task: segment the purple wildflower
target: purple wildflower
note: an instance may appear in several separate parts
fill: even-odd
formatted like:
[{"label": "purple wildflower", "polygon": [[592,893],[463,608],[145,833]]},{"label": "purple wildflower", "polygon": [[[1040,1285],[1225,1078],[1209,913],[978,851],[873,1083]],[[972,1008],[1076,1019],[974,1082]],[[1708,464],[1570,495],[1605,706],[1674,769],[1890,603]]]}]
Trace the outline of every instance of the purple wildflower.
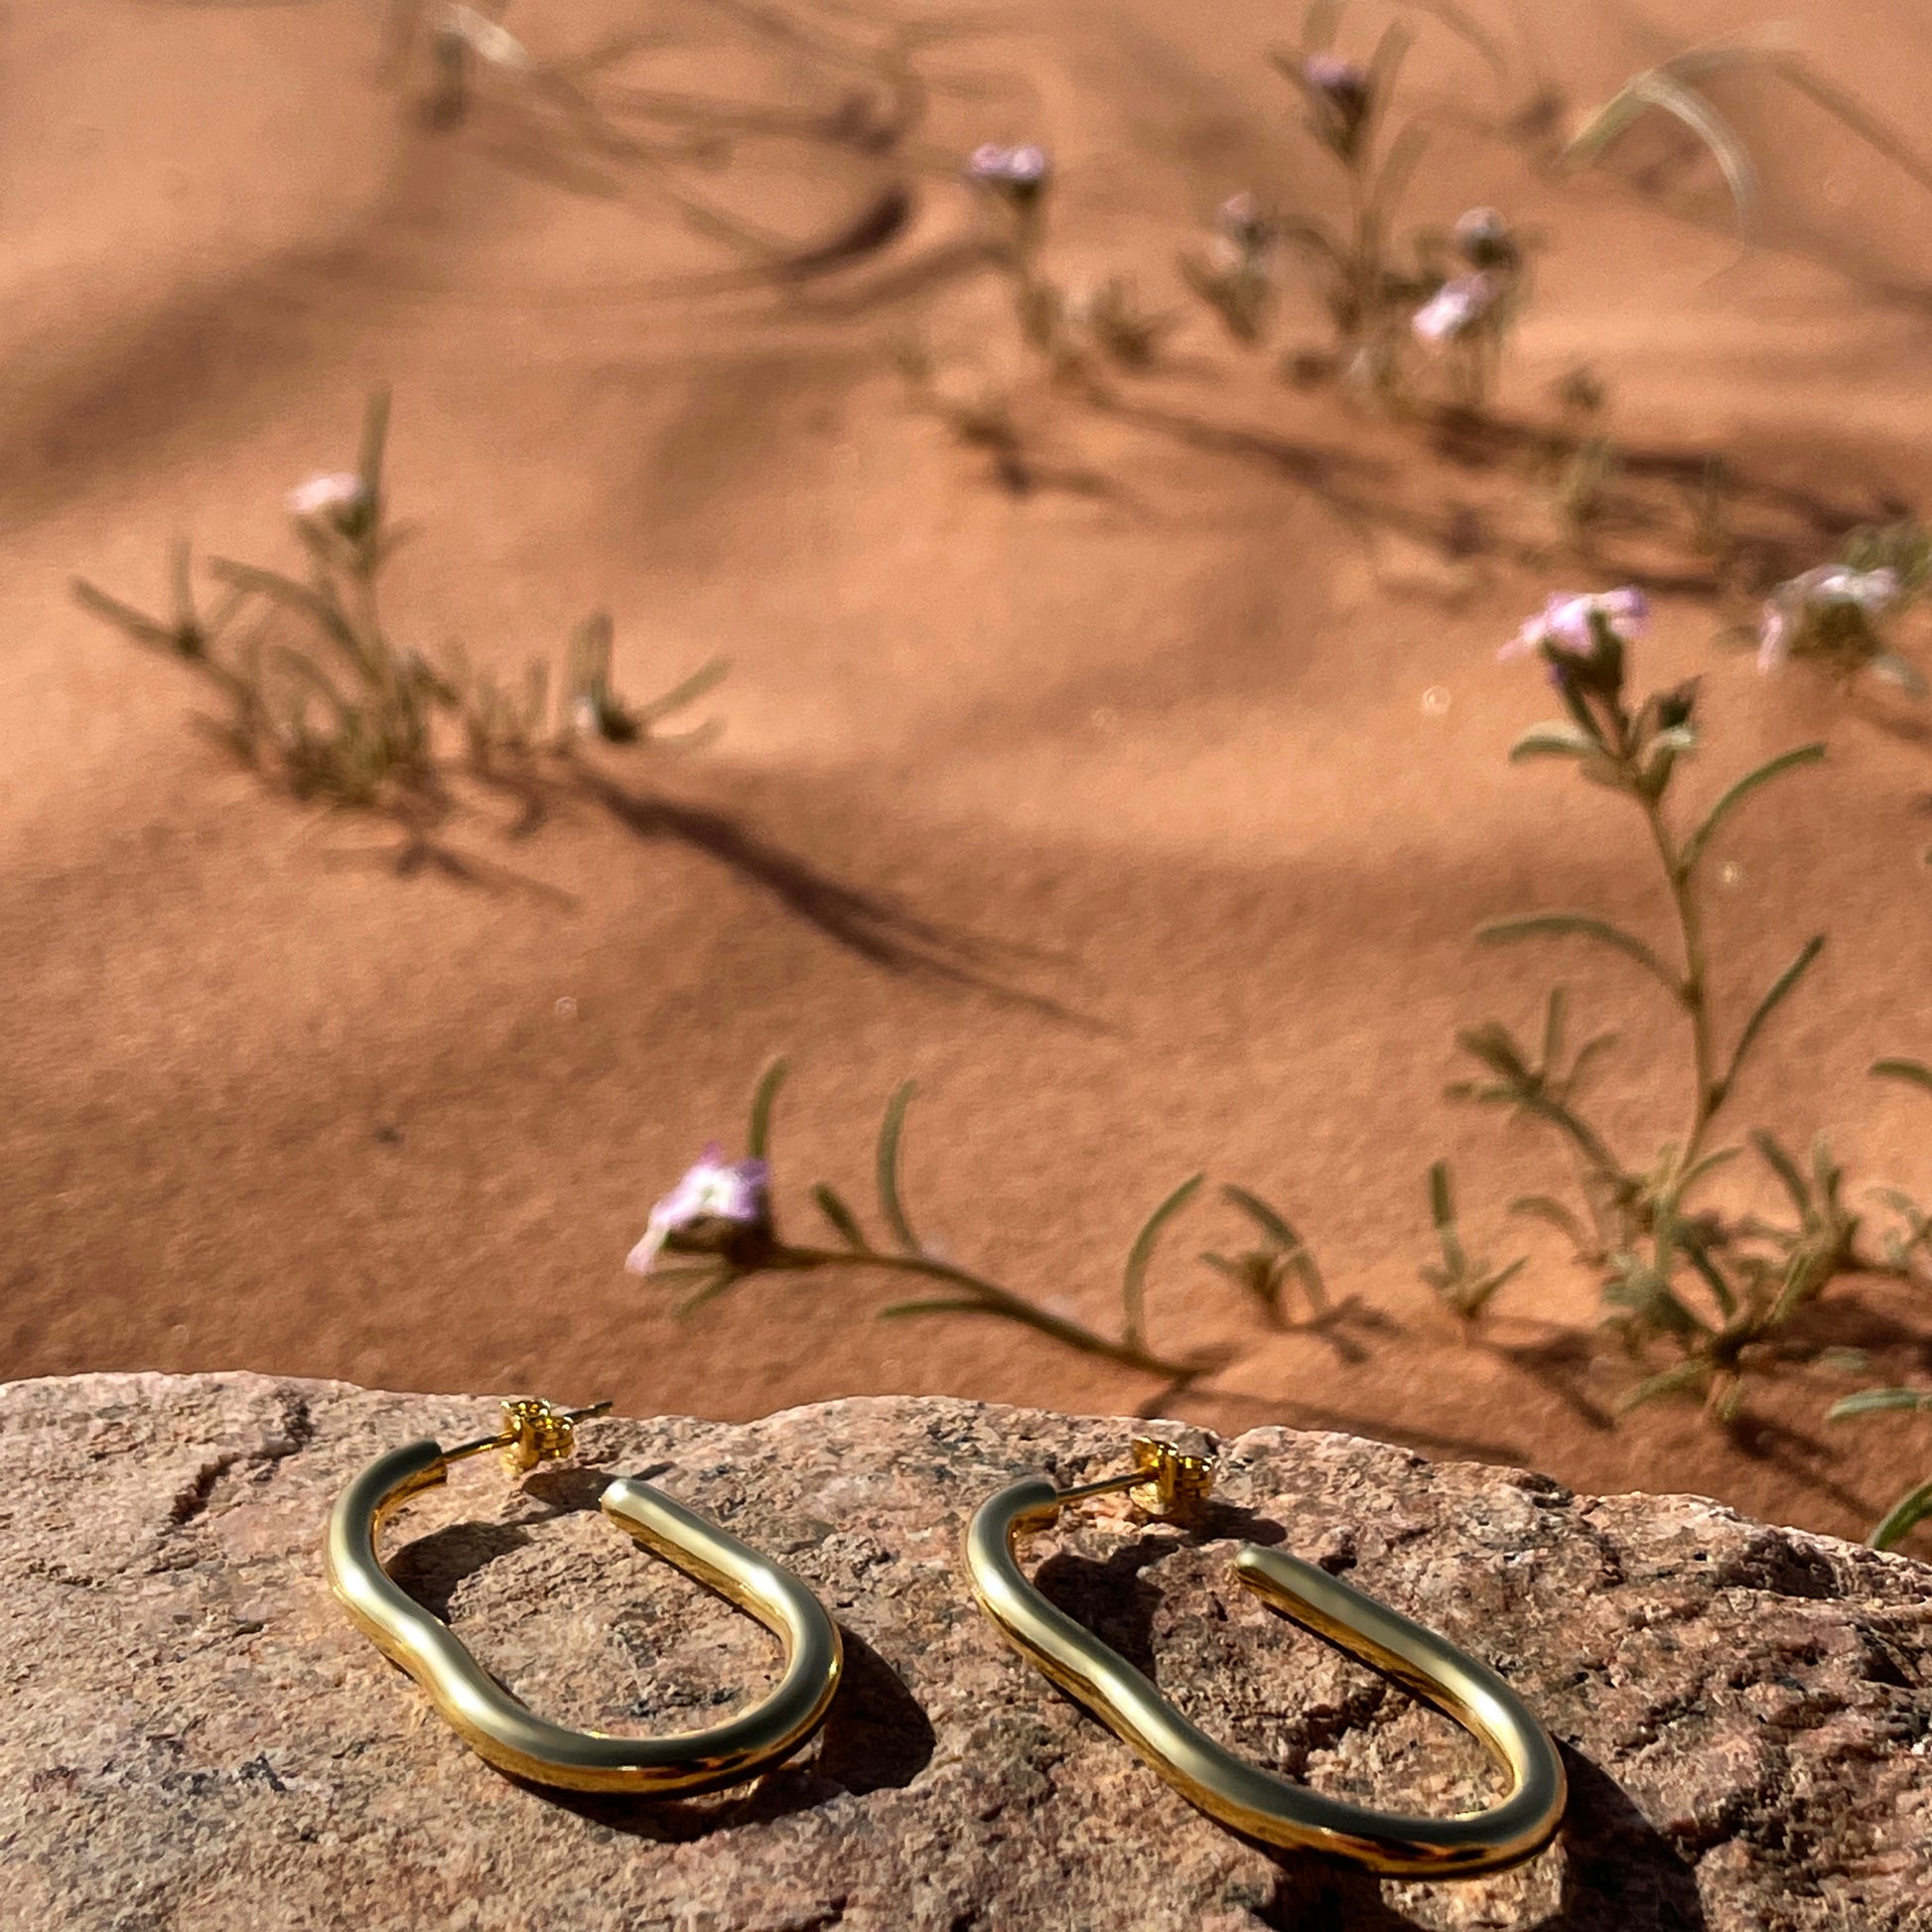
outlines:
[{"label": "purple wildflower", "polygon": [[1791,635],[1795,627],[1792,614],[1783,603],[1774,598],[1766,603],[1759,628],[1756,667],[1760,675],[1771,676],[1781,669],[1789,658]]},{"label": "purple wildflower", "polygon": [[1767,675],[1776,672],[1788,659],[1794,640],[1814,614],[1831,607],[1851,607],[1871,617],[1895,605],[1902,590],[1897,572],[1887,566],[1862,572],[1844,565],[1820,566],[1778,586],[1765,605],[1759,630],[1758,671]]},{"label": "purple wildflower", "polygon": [[1488,314],[1502,288],[1490,274],[1480,271],[1451,278],[1412,317],[1412,330],[1419,342],[1436,346],[1458,340]]},{"label": "purple wildflower", "polygon": [[763,1227],[769,1219],[769,1166],[763,1159],[750,1158],[724,1163],[722,1147],[714,1143],[706,1148],[700,1160],[650,1211],[646,1233],[625,1259],[625,1270],[641,1276],[649,1274],[657,1256],[671,1235],[709,1221],[721,1221],[748,1228]]},{"label": "purple wildflower", "polygon": [[1323,139],[1345,161],[1352,163],[1368,120],[1372,97],[1372,81],[1367,69],[1341,57],[1330,53],[1316,53],[1304,59],[1300,76],[1324,124],[1318,129]]},{"label": "purple wildflower", "polygon": [[975,149],[969,158],[966,172],[971,181],[1018,198],[1030,198],[1038,194],[1052,174],[1051,160],[1042,148],[1032,145],[1010,147],[987,142]]},{"label": "purple wildflower", "polygon": [[1497,655],[1503,660],[1527,656],[1543,650],[1581,659],[1592,657],[1598,648],[1594,620],[1600,619],[1618,642],[1626,642],[1640,634],[1648,623],[1649,604],[1640,588],[1629,586],[1602,594],[1556,594],[1548,600],[1542,613],[1526,621],[1515,637],[1501,647]]},{"label": "purple wildflower", "polygon": [[352,473],[333,473],[312,477],[286,494],[285,501],[289,513],[299,519],[322,518],[341,524],[353,519],[366,506],[369,492],[363,479]]},{"label": "purple wildflower", "polygon": [[468,4],[452,3],[442,9],[437,32],[448,41],[467,47],[485,62],[516,71],[528,71],[534,65],[528,51],[503,27]]},{"label": "purple wildflower", "polygon": [[1341,56],[1326,52],[1310,55],[1303,64],[1303,76],[1309,86],[1325,98],[1339,103],[1365,100],[1369,89],[1369,76],[1363,68]]}]

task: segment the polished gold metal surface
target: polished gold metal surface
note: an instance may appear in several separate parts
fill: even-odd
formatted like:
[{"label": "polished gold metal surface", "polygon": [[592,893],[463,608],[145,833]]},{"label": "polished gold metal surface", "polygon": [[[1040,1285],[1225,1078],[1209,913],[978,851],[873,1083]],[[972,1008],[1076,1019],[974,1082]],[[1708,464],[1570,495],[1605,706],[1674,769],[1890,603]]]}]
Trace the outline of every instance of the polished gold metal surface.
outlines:
[{"label": "polished gold metal surface", "polygon": [[414,1677],[458,1733],[497,1768],[538,1783],[582,1790],[657,1795],[716,1789],[743,1781],[785,1758],[817,1728],[832,1702],[843,1669],[840,1635],[820,1601],[795,1577],[646,1482],[619,1478],[601,1496],[604,1513],[647,1548],[747,1611],[780,1637],[786,1659],[780,1683],[759,1705],[710,1729],[649,1739],[568,1729],[537,1716],[493,1681],[448,1627],[396,1585],[383,1570],[376,1546],[384,1519],[412,1496],[445,1480],[451,1462],[499,1448],[513,1472],[571,1452],[575,1424],[610,1406],[566,1413],[540,1401],[505,1403],[503,1433],[446,1450],[430,1440],[415,1442],[379,1457],[344,1488],[332,1513],[324,1549],[329,1582],[349,1614],[385,1655]]},{"label": "polished gold metal surface", "polygon": [[1016,1648],[1137,1750],[1156,1771],[1216,1820],[1265,1844],[1327,1854],[1384,1874],[1441,1879],[1497,1871],[1527,1860],[1548,1844],[1560,1824],[1568,1793],[1563,1765],[1548,1732],[1495,1673],[1441,1638],[1312,1565],[1274,1549],[1245,1545],[1232,1564],[1235,1578],[1267,1602],[1449,1716],[1481,1740],[1509,1774],[1508,1795],[1482,1812],[1442,1820],[1377,1811],[1326,1797],[1235,1757],[1175,1711],[1146,1677],[1042,1596],[1023,1574],[1014,1550],[1019,1536],[1049,1524],[1067,1503],[1129,1488],[1148,1513],[1184,1521],[1204,1505],[1213,1477],[1213,1462],[1145,1438],[1135,1440],[1135,1471],[1065,1491],[1038,1476],[1000,1491],[977,1510],[966,1536],[966,1560],[980,1605]]}]

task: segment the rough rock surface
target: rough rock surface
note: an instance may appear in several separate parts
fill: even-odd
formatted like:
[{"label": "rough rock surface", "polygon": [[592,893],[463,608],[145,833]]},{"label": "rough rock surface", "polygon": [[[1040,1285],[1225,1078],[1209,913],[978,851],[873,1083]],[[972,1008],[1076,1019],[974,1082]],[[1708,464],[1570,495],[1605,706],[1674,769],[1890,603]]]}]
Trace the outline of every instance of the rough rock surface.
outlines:
[{"label": "rough rock surface", "polygon": [[0,1513],[8,1698],[0,1766],[0,1914],[9,1924],[218,1932],[307,1927],[799,1932],[832,1926],[913,1932],[1431,1927],[1683,1929],[1932,1928],[1932,1570],[1678,1497],[1576,1498],[1542,1477],[1449,1463],[1339,1436],[1261,1430],[1225,1446],[1224,1509],[1195,1539],[1089,1504],[1036,1545],[1041,1586],[1146,1668],[1194,1719],[1254,1756],[1321,1788],[1422,1810],[1459,1809],[1491,1786],[1480,1751],[1453,1727],[1257,1604],[1225,1573],[1236,1542],[1284,1539],[1497,1665],[1565,1743],[1574,1799],[1560,1843],[1520,1871],[1462,1885],[1391,1884],[1248,1846],[1209,1823],[1003,1646],[972,1603],[956,1558],[964,1518],[990,1489],[1040,1468],[1070,1483],[1118,1468],[1132,1425],[931,1400],[854,1400],[736,1427],[667,1418],[587,1428],[578,1459],[514,1483],[482,1461],[406,1511],[389,1534],[394,1570],[519,1696],[566,1723],[609,1728],[706,1724],[767,1683],[775,1653],[762,1631],[627,1542],[594,1508],[611,1473],[644,1473],[795,1568],[826,1599],[846,1633],[850,1676],[819,1742],[751,1790],[658,1806],[543,1793],[504,1779],[468,1751],[340,1613],[320,1580],[319,1530],[338,1485],[377,1450],[426,1434],[450,1444],[494,1426],[493,1404],[253,1377],[137,1375],[14,1384],[0,1405],[12,1481]]}]

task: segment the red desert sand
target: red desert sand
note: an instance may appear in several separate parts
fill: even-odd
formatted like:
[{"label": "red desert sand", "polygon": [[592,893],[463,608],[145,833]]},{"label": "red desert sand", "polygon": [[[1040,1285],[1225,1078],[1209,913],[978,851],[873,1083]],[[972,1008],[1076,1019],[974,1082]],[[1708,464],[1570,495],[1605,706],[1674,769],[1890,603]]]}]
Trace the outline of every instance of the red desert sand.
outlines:
[{"label": "red desert sand", "polygon": [[[1587,1489],[1694,1489],[1791,1524],[1859,1535],[1932,1459],[1923,1422],[1822,1423],[1836,1396],[1926,1374],[1932,1310],[1885,1282],[1839,1283],[1831,1337],[1872,1351],[1861,1378],[1810,1365],[1758,1390],[1734,1433],[1671,1403],[1611,1421],[1635,1371],[1599,1342],[1593,1280],[1504,1203],[1565,1176],[1546,1138],[1443,1099],[1460,1025],[1536,1026],[1544,987],[1567,982],[1579,1025],[1619,1032],[1608,1119],[1632,1143],[1667,1139],[1689,1104],[1681,1025],[1634,970],[1575,946],[1476,947],[1481,919],[1586,904],[1662,933],[1668,913],[1635,819],[1559,768],[1504,761],[1551,693],[1495,649],[1553,590],[1614,583],[1614,565],[1530,557],[1535,492],[1506,463],[1283,381],[1185,297],[1173,260],[1237,189],[1312,206],[1334,183],[1265,53],[1295,27],[1279,4],[941,8],[713,0],[517,5],[504,24],[614,121],[491,68],[455,125],[425,118],[434,72],[420,44],[390,62],[378,0],[202,7],[72,0],[8,16],[0,365],[5,402],[0,924],[6,935],[0,1373],[239,1368],[744,1418],[786,1405],[889,1390],[1357,1432],[1446,1455],[1527,1462]],[[1819,501],[1863,516],[1932,499],[1932,192],[1769,75],[1733,77],[1723,96],[1764,171],[1758,246],[1744,253],[1710,158],[1657,129],[1567,181],[1539,157],[1639,67],[1765,19],[1755,6],[1478,8],[1507,53],[1507,78],[1423,13],[1405,86],[1437,130],[1408,211],[1433,223],[1492,203],[1543,241],[1499,409],[1548,421],[1551,385],[1587,362],[1629,449],[1723,453],[1752,503]],[[275,797],[189,728],[201,691],[73,606],[70,575],[159,608],[168,542],[293,566],[284,491],[351,461],[364,395],[391,384],[394,507],[421,528],[396,562],[387,608],[400,635],[512,672],[599,606],[616,616],[619,683],[642,698],[724,653],[716,747],[598,756],[666,808],[629,830],[585,807],[512,841],[513,810],[479,795],[445,835],[479,870],[398,869],[388,828]],[[1750,610],[1700,594],[1684,556],[1635,663],[1643,687],[1702,672],[1709,728],[1690,795],[1814,736],[1831,749],[1737,822],[1712,907],[1726,1027],[1811,931],[1831,937],[1733,1103],[1795,1146],[1828,1127],[1855,1179],[1932,1191],[1932,1103],[1864,1072],[1883,1053],[1932,1058],[1929,740],[1795,669],[1769,682],[1713,639]],[[802,1223],[816,1177],[867,1199],[871,1133],[896,1083],[919,1081],[904,1160],[921,1234],[1022,1290],[1112,1327],[1120,1260],[1147,1206],[1196,1167],[1280,1201],[1359,1315],[1328,1331],[1271,1333],[1196,1254],[1233,1236],[1210,1191],[1169,1233],[1148,1288],[1157,1345],[1231,1350],[1228,1367],[1181,1395],[992,1320],[875,1321],[900,1285],[856,1272],[752,1280],[689,1320],[621,1266],[650,1206],[710,1139],[736,1147],[756,1070],[792,1054],[774,1145],[779,1212]],[[1123,271],[1189,317],[1159,367],[1094,407],[1029,378],[1036,486],[1019,493],[907,400],[895,349],[907,335],[1018,365],[960,158],[982,140],[1040,140],[1058,162],[1049,259],[1069,279]],[[1894,127],[1920,127],[1932,52],[1918,0],[1798,7],[1815,67]],[[1473,1245],[1531,1258],[1472,1346],[1416,1274],[1434,1255],[1424,1175],[1449,1156]],[[1297,294],[1283,340],[1319,342],[1322,317]]]}]

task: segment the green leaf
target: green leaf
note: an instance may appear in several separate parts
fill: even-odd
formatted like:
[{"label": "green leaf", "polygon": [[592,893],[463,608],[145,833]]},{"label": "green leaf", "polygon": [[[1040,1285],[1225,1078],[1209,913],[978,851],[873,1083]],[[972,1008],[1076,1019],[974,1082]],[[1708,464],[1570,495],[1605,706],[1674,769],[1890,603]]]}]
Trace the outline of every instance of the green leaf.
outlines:
[{"label": "green leaf", "polygon": [[1864,1390],[1841,1399],[1827,1413],[1826,1421],[1835,1422],[1870,1413],[1902,1411],[1932,1411],[1932,1390],[1893,1387]]},{"label": "green leaf", "polygon": [[1526,1085],[1531,1079],[1529,1067],[1518,1042],[1501,1023],[1491,1021],[1478,1028],[1458,1031],[1454,1036],[1457,1045],[1512,1085]]},{"label": "green leaf", "polygon": [[1126,1338],[1131,1345],[1140,1345],[1144,1333],[1143,1321],[1145,1277],[1161,1233],[1167,1222],[1189,1200],[1205,1176],[1198,1173],[1181,1181],[1152,1212],[1142,1226],[1131,1248],[1124,1268],[1122,1293]]},{"label": "green leaf", "polygon": [[1526,938],[1542,936],[1587,936],[1619,950],[1653,974],[1681,1003],[1685,996],[1681,981],[1643,941],[1606,920],[1584,914],[1554,912],[1528,915],[1496,921],[1479,928],[1475,936],[1482,943],[1509,943]]},{"label": "green leaf", "polygon": [[997,1313],[1001,1311],[975,1298],[963,1297],[905,1301],[885,1306],[878,1312],[879,1319],[898,1319],[929,1314],[970,1312]]},{"label": "green leaf", "polygon": [[1784,753],[1741,776],[1720,797],[1687,842],[1680,856],[1679,870],[1686,879],[1692,876],[1716,832],[1732,812],[1757,789],[1784,773],[1818,761],[1825,757],[1826,747],[1821,743],[1812,743]]},{"label": "green leaf", "polygon": [[1437,1160],[1427,1172],[1433,1223],[1443,1251],[1445,1261],[1451,1276],[1459,1278],[1466,1269],[1466,1257],[1460,1242],[1454,1211],[1450,1171],[1447,1161]]},{"label": "green leaf", "polygon": [[1565,1234],[1579,1253],[1587,1253],[1593,1245],[1579,1216],[1564,1203],[1553,1196],[1540,1194],[1514,1197],[1507,1204],[1507,1212],[1526,1218],[1540,1219]]},{"label": "green leaf", "polygon": [[372,390],[365,409],[357,472],[371,499],[379,505],[381,499],[382,478],[390,404],[390,393],[386,383]]},{"label": "green leaf", "polygon": [[721,655],[711,660],[666,693],[639,708],[636,713],[638,722],[646,727],[695,701],[720,683],[729,675],[732,660]]},{"label": "green leaf", "polygon": [[1304,53],[1322,52],[1332,45],[1347,0],[1311,0],[1304,14]]},{"label": "green leaf", "polygon": [[789,1072],[789,1060],[780,1054],[769,1058],[760,1071],[755,1086],[751,1107],[747,1138],[747,1150],[749,1158],[768,1160],[771,1118],[775,1100]]},{"label": "green leaf", "polygon": [[1312,1252],[1305,1243],[1292,1250],[1287,1260],[1302,1281],[1303,1289],[1316,1314],[1326,1313],[1329,1304],[1325,1283]]},{"label": "green leaf", "polygon": [[270,659],[292,678],[324,699],[336,713],[339,729],[346,728],[358,714],[358,708],[343,696],[320,664],[307,654],[286,646],[276,646],[269,652]]},{"label": "green leaf", "polygon": [[368,669],[368,656],[349,621],[332,600],[312,588],[274,571],[221,558],[209,559],[208,568],[215,577],[239,590],[255,592],[307,618],[342,645],[359,669]]},{"label": "green leaf", "polygon": [[828,1183],[815,1183],[812,1192],[813,1200],[827,1221],[848,1246],[855,1250],[865,1250],[869,1245],[859,1222],[851,1210]]},{"label": "green leaf", "polygon": [[1220,1189],[1223,1199],[1245,1212],[1284,1250],[1302,1246],[1301,1238],[1283,1215],[1255,1193],[1231,1182]]},{"label": "green leaf", "polygon": [[1722,1272],[1701,1242],[1696,1239],[1682,1223],[1674,1229],[1675,1245],[1686,1257],[1709,1288],[1724,1319],[1728,1321],[1736,1312],[1736,1297]]},{"label": "green leaf", "polygon": [[1596,1060],[1604,1054],[1614,1049],[1620,1037],[1614,1033],[1606,1033],[1592,1037],[1580,1048],[1563,1083],[1566,1096],[1572,1096],[1580,1091]]},{"label": "green leaf", "polygon": [[1391,143],[1370,195],[1368,206],[1377,216],[1387,213],[1400,200],[1428,144],[1428,131],[1415,122],[1401,131]]},{"label": "green leaf", "polygon": [[1932,1068],[1919,1061],[1897,1058],[1886,1058],[1873,1062],[1868,1070],[1871,1075],[1911,1082],[1932,1092]]},{"label": "green leaf", "polygon": [[1698,1161],[1678,1181],[1674,1190],[1676,1198],[1683,1199],[1694,1187],[1711,1173],[1741,1154],[1741,1147],[1733,1145],[1714,1150]]},{"label": "green leaf", "polygon": [[1671,1395],[1701,1388],[1710,1373],[1709,1365],[1700,1359],[1693,1358],[1645,1379],[1626,1392],[1615,1404],[1619,1413],[1628,1413],[1652,1401]]},{"label": "green leaf", "polygon": [[1711,1099],[1714,1109],[1730,1091],[1750,1045],[1776,1009],[1790,993],[1821,952],[1825,944],[1825,936],[1821,934],[1811,938],[1767,991],[1747,1021],[1740,1035],[1727,1069]]},{"label": "green leaf", "polygon": [[1868,1547],[1880,1551],[1890,1551],[1921,1521],[1932,1514],[1932,1480],[1928,1480],[1909,1491],[1899,1499],[1867,1538]]},{"label": "green leaf", "polygon": [[1553,1078],[1562,1057],[1567,1012],[1567,996],[1564,987],[1560,985],[1552,987],[1547,1001],[1543,1036],[1541,1070],[1546,1080]]},{"label": "green leaf", "polygon": [[1578,727],[1560,722],[1550,722],[1533,727],[1515,742],[1508,754],[1509,762],[1522,762],[1541,758],[1565,757],[1583,759],[1594,755],[1600,747]]},{"label": "green leaf", "polygon": [[889,1100],[878,1139],[876,1161],[878,1190],[882,1208],[890,1229],[908,1254],[919,1254],[922,1249],[902,1206],[899,1183],[899,1152],[905,1114],[916,1090],[913,1082],[905,1081]]},{"label": "green leaf", "polygon": [[1481,1313],[1493,1297],[1527,1265],[1528,1257],[1519,1257],[1502,1268],[1482,1278],[1466,1292],[1463,1303],[1465,1311],[1472,1315]]},{"label": "green leaf", "polygon": [[1750,1136],[1752,1144],[1776,1174],[1792,1200],[1801,1221],[1809,1217],[1812,1203],[1810,1190],[1795,1162],[1768,1130],[1754,1130]]},{"label": "green leaf", "polygon": [[137,641],[157,647],[175,649],[179,647],[177,634],[173,628],[101,591],[86,580],[76,577],[69,582],[70,593],[76,602],[93,615],[117,626]]}]

